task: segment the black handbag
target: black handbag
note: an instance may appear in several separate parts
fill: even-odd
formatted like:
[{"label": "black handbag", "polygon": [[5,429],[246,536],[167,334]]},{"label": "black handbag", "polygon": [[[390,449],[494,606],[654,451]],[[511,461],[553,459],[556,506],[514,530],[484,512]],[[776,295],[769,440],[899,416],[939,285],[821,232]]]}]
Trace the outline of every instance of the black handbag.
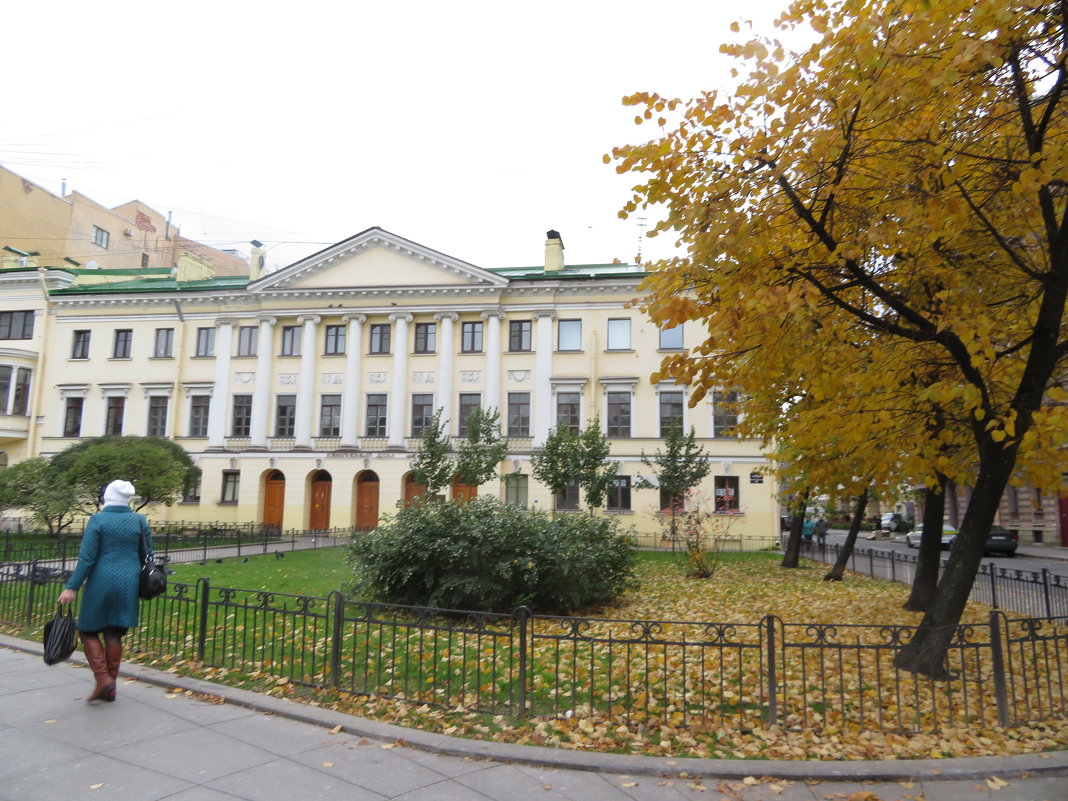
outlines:
[{"label": "black handbag", "polygon": [[164,568],[160,566],[148,551],[147,540],[144,523],[142,519],[141,538],[141,544],[144,554],[139,579],[139,586],[138,597],[143,600],[150,600],[160,595],[166,591],[167,583],[167,577]]},{"label": "black handbag", "polygon": [[75,649],[77,634],[75,619],[69,605],[60,605],[51,621],[46,623],[43,630],[43,659],[48,666],[67,660]]}]

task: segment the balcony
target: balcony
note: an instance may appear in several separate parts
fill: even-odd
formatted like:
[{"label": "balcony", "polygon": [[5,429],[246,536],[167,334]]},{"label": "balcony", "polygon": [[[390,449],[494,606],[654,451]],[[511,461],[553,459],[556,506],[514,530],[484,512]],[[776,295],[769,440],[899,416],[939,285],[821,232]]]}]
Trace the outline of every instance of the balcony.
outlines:
[{"label": "balcony", "polygon": [[24,440],[29,436],[30,424],[30,417],[27,415],[16,415],[0,414],[0,444],[4,444]]}]

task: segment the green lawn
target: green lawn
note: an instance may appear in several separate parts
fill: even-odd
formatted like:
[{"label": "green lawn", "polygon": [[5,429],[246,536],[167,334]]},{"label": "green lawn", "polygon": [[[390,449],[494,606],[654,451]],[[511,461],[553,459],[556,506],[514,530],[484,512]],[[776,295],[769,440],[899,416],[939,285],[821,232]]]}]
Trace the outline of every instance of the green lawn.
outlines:
[{"label": "green lawn", "polygon": [[267,590],[276,593],[324,597],[348,583],[351,572],[346,564],[343,547],[331,547],[313,550],[283,552],[280,557],[272,554],[218,560],[210,559],[205,564],[193,563],[171,565],[175,573],[169,579],[175,583],[194,584],[201,578],[207,578],[213,587],[227,587],[258,591]]}]

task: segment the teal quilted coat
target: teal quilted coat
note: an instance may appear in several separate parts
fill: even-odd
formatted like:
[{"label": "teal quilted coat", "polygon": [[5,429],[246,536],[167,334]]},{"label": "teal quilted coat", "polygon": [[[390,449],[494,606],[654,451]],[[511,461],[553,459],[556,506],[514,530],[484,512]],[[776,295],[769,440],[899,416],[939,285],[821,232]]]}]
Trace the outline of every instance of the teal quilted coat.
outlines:
[{"label": "teal quilted coat", "polygon": [[147,524],[143,515],[136,513],[128,506],[112,505],[93,515],[89,520],[83,535],[76,568],[66,585],[66,589],[77,590],[85,585],[76,626],[80,631],[95,632],[109,626],[128,628],[137,625],[139,612],[138,588],[141,563],[140,548],[140,533],[144,525],[150,554],[153,547]]}]

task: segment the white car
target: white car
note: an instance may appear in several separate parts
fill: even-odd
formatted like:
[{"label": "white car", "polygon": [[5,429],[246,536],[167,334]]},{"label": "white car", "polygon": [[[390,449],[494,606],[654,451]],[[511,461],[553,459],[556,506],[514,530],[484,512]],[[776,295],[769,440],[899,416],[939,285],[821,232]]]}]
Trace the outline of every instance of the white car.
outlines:
[{"label": "white car", "polygon": [[[923,531],[923,525],[921,524],[913,530],[905,534],[905,542],[908,548],[915,548],[919,546]],[[941,539],[941,548],[945,549],[949,548],[953,541],[953,539],[958,532],[956,528],[949,524],[943,524],[943,529]]]}]

